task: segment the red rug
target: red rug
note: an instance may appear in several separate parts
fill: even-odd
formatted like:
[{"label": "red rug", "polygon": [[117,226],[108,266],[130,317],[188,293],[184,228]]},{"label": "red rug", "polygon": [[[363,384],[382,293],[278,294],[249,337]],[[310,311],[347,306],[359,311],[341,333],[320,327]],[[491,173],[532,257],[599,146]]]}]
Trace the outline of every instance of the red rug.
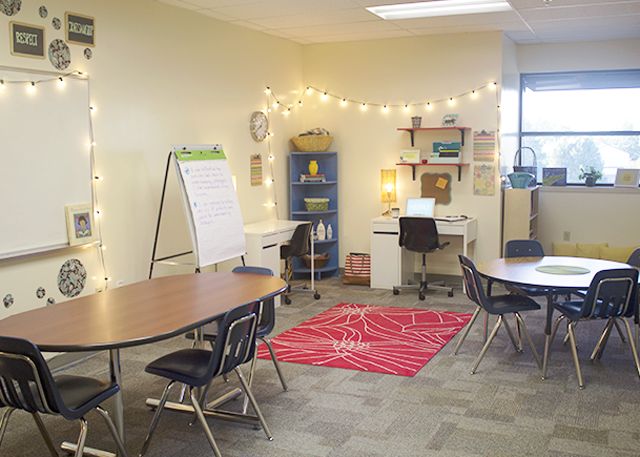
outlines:
[{"label": "red rug", "polygon": [[[413,376],[453,338],[471,318],[470,314],[409,308],[376,306],[345,303],[341,303],[299,325],[279,335],[271,341],[279,361],[349,369],[405,376]],[[270,359],[267,347],[263,343],[258,349],[258,358]]]}]

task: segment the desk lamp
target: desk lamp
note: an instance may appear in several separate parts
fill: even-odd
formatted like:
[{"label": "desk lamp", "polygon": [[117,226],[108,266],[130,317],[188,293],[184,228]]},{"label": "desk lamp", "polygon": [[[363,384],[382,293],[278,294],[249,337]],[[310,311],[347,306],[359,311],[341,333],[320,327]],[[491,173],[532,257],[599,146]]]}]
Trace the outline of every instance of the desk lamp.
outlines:
[{"label": "desk lamp", "polygon": [[381,172],[381,199],[382,203],[387,203],[388,207],[386,211],[381,214],[384,216],[391,216],[391,203],[396,201],[396,169],[382,169]]}]

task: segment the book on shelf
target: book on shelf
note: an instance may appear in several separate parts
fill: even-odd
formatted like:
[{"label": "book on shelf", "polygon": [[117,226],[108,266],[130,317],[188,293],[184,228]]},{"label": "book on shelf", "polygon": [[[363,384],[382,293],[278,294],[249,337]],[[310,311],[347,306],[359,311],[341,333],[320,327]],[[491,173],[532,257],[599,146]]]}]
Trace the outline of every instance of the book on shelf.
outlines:
[{"label": "book on shelf", "polygon": [[318,173],[318,174],[313,175],[309,174],[300,174],[300,182],[326,182],[326,176],[323,174]]}]

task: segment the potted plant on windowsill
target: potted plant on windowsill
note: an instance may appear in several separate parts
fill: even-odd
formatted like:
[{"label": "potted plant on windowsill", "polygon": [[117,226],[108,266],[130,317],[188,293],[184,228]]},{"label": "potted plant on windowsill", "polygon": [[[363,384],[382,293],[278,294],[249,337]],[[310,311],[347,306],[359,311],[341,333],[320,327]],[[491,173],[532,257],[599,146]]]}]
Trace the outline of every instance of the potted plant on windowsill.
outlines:
[{"label": "potted plant on windowsill", "polygon": [[602,178],[602,172],[598,170],[593,167],[588,167],[587,171],[584,168],[580,167],[580,172],[579,179],[584,180],[587,187],[594,187],[597,181]]}]

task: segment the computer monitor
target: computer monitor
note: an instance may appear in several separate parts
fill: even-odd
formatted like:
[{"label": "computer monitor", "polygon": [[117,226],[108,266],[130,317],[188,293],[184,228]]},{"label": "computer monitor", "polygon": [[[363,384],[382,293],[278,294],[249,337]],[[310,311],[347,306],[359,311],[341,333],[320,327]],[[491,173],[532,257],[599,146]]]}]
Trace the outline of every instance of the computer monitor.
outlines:
[{"label": "computer monitor", "polygon": [[407,198],[406,213],[407,216],[422,217],[434,217],[435,202],[435,198]]}]

